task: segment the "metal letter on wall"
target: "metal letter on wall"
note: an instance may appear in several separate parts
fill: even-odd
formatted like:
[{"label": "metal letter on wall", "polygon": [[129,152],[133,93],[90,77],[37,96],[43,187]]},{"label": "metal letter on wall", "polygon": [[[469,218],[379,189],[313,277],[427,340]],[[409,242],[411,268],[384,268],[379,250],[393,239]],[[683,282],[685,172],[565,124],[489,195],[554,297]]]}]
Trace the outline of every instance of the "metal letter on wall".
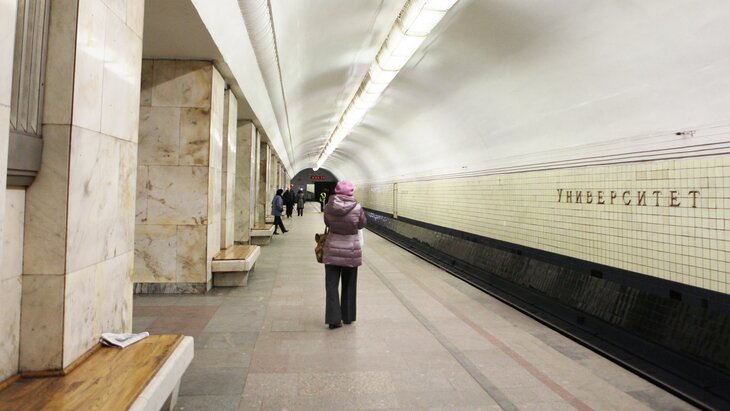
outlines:
[{"label": "metal letter on wall", "polygon": [[31,184],[40,169],[42,144],[42,111],[46,49],[50,4],[50,0],[18,0],[13,68],[12,91],[10,113],[10,132],[7,186],[27,186]]}]

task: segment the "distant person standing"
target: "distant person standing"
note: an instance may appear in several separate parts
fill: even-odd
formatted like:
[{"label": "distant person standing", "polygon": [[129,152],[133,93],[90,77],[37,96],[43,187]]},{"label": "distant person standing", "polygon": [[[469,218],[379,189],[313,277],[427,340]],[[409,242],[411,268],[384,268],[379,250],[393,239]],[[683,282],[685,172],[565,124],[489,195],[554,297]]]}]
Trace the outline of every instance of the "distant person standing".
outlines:
[{"label": "distant person standing", "polygon": [[305,196],[304,192],[302,188],[300,188],[297,193],[296,195],[297,209],[298,216],[303,216],[303,213],[305,201]]},{"label": "distant person standing", "polygon": [[283,191],[282,189],[278,189],[275,196],[272,201],[272,214],[274,217],[274,224],[275,228],[274,235],[278,235],[277,231],[280,226],[282,233],[288,232],[283,224],[281,217],[282,213],[284,209],[282,195]]},{"label": "distant person standing", "polygon": [[[323,261],[325,265],[326,306],[325,321],[331,329],[339,328],[343,324],[349,324],[356,320],[356,288],[358,267],[362,264],[362,251],[359,230],[365,227],[367,221],[363,208],[354,198],[354,185],[346,180],[341,180],[337,184],[333,198],[327,203],[324,213],[324,221],[329,230],[329,234],[326,240],[324,248]],[[337,294],[341,278],[341,297]]]},{"label": "distant person standing", "polygon": [[321,211],[324,212],[324,210],[327,200],[328,193],[326,187],[320,194],[319,201],[321,205]]},{"label": "distant person standing", "polygon": [[286,216],[287,218],[291,218],[293,212],[294,198],[293,192],[292,192],[288,189],[286,189],[283,194],[282,197],[284,205],[286,209]]}]

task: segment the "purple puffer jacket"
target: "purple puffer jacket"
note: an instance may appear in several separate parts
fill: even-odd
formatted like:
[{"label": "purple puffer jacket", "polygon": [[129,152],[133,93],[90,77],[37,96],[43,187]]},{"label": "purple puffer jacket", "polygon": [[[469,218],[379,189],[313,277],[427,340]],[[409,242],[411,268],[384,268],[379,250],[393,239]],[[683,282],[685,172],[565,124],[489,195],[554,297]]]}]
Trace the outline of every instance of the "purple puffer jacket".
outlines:
[{"label": "purple puffer jacket", "polygon": [[346,267],[357,267],[362,265],[362,252],[358,234],[358,230],[366,226],[365,213],[354,197],[341,194],[337,194],[331,197],[325,208],[324,217],[325,224],[329,227],[329,234],[325,243],[323,260],[324,264]]}]

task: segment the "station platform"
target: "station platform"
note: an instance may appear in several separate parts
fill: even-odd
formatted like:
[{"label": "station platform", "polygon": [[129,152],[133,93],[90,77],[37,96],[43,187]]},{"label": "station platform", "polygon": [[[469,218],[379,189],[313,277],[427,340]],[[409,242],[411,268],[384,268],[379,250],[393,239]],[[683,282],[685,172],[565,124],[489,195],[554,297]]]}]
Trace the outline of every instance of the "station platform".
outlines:
[{"label": "station platform", "polygon": [[459,279],[370,232],[365,233],[364,262],[358,274],[357,322],[331,331],[324,322],[324,267],[316,262],[313,251],[315,233],[324,229],[318,203],[308,203],[304,216],[283,220],[289,232],[273,239],[263,250],[245,288],[215,288],[206,295],[136,295],[134,301],[134,330],[153,334],[180,333],[195,337],[195,357],[182,382],[177,410],[244,410],[272,409],[338,410],[342,409],[587,410],[682,410],[694,407]]}]

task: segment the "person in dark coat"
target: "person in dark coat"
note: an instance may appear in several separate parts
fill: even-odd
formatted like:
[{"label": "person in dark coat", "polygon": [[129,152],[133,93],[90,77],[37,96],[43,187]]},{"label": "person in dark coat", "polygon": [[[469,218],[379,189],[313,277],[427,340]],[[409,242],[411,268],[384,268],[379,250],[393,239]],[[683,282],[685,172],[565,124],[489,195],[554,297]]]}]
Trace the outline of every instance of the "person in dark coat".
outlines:
[{"label": "person in dark coat", "polygon": [[288,189],[286,190],[285,190],[282,196],[283,201],[284,205],[286,208],[286,216],[287,218],[291,218],[293,211],[294,200],[294,196],[292,192]]},{"label": "person in dark coat", "polygon": [[284,226],[281,217],[283,210],[283,201],[282,196],[283,189],[278,189],[275,196],[272,201],[272,214],[274,217],[274,224],[275,228],[274,235],[278,235],[277,231],[280,226],[282,233],[288,232]]},{"label": "person in dark coat", "polygon": [[296,195],[297,209],[298,216],[303,216],[304,207],[305,201],[305,196],[304,192],[302,188],[300,188],[297,193]]},{"label": "person in dark coat", "polygon": [[[353,196],[355,188],[352,183],[346,180],[340,180],[335,189],[335,194],[325,206],[324,215],[324,222],[329,229],[329,233],[324,248],[323,261],[325,265],[326,305],[325,321],[331,329],[342,327],[342,322],[349,324],[356,320],[356,293],[357,271],[362,262],[362,253],[359,230],[365,227],[367,220],[363,209]],[[341,278],[342,282],[341,298],[338,294],[338,286]]]}]

